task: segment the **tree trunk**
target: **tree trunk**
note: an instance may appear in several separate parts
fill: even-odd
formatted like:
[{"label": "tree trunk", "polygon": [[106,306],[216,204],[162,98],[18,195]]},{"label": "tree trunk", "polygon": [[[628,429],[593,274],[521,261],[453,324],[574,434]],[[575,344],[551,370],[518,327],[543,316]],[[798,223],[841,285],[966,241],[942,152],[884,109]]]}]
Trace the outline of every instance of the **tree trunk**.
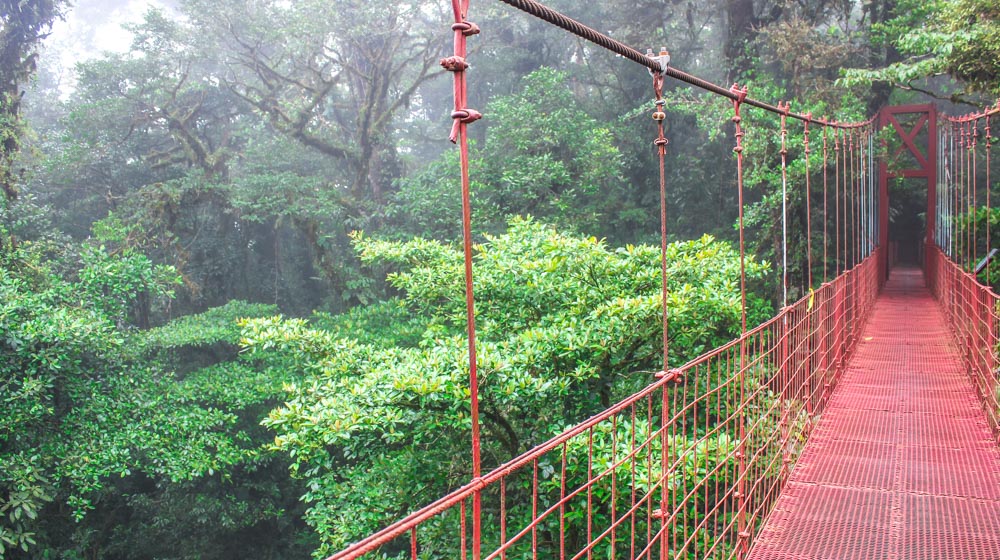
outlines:
[{"label": "tree trunk", "polygon": [[[885,82],[875,82],[871,88],[871,95],[868,105],[868,114],[873,114],[888,103],[893,89],[893,85]],[[887,45],[881,48],[872,48],[869,56],[870,67],[875,68],[886,67],[893,63],[901,60],[901,56],[892,45]],[[875,0],[870,3],[870,13],[872,25],[884,23],[893,17],[896,6],[896,0]]]},{"label": "tree trunk", "polygon": [[755,16],[753,0],[728,0],[726,10],[728,25],[724,51],[729,65],[729,76],[738,76],[743,61],[746,47],[754,38],[758,22]]}]

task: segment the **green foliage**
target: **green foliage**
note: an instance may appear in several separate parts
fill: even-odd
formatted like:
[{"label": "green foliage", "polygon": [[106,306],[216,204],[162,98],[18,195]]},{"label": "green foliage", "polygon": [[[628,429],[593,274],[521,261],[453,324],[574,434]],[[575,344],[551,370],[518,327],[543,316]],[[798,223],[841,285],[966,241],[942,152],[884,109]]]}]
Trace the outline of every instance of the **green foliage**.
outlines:
[{"label": "green foliage", "polygon": [[65,2],[61,0],[37,0],[29,2],[18,0],[3,0],[0,4],[0,90],[0,190],[5,201],[17,198],[19,177],[14,168],[14,160],[19,155],[21,140],[25,130],[21,112],[22,87],[34,74],[37,67],[38,47],[49,31],[54,21],[61,15]]},{"label": "green foliage", "polygon": [[[77,432],[77,428],[89,427],[91,433],[105,422],[108,403],[122,397],[123,381],[114,372],[125,363],[124,338],[103,305],[85,303],[89,284],[68,282],[53,271],[53,264],[43,256],[44,248],[25,243],[13,250],[0,251],[0,400],[4,403],[0,434],[0,459],[5,471],[0,488],[0,508],[8,514],[0,518],[5,545],[26,548],[34,543],[38,513],[47,501],[54,500],[61,485],[69,483],[78,487],[86,486],[89,477],[81,471],[91,468],[87,461],[78,464],[74,459],[88,455],[79,451],[96,444],[87,437],[94,434]],[[147,260],[120,260],[109,254],[93,252],[90,265],[101,260],[117,273],[136,278],[151,278]],[[70,505],[79,512],[86,507],[70,495]],[[143,288],[158,289],[152,284],[135,284]]]},{"label": "green foliage", "polygon": [[[401,243],[358,237],[356,243],[363,262],[392,265],[389,283],[402,292],[407,311],[427,322],[416,346],[404,347],[349,338],[341,322],[335,335],[312,327],[302,320],[259,319],[246,322],[242,340],[250,358],[308,373],[306,378],[289,386],[289,402],[272,412],[266,424],[278,433],[273,444],[293,460],[293,473],[310,484],[308,519],[324,541],[318,555],[343,545],[443,491],[467,474],[463,458],[469,426],[461,252],[456,247],[421,239]],[[513,219],[506,234],[490,236],[478,247],[475,264],[482,408],[488,443],[483,451],[488,463],[497,464],[650,381],[649,371],[658,370],[660,314],[659,248],[648,246],[609,247],[595,238],[569,235],[527,219]],[[668,252],[669,310],[673,364],[678,364],[733,337],[740,327],[739,260],[731,246],[708,238],[670,245]],[[751,320],[763,319],[769,312],[766,305],[751,296]],[[764,276],[768,267],[750,260],[747,272],[752,279]],[[398,331],[385,330],[391,340],[398,340]]]},{"label": "green foliage", "polygon": [[[452,244],[460,229],[456,150],[445,151],[453,84],[438,67],[451,15],[445,6],[421,2],[187,0],[131,25],[133,49],[81,63],[72,93],[42,79],[23,99],[38,133],[28,135],[21,119],[22,85],[35,68],[34,46],[64,4],[59,1],[8,2],[0,12],[5,63],[0,68],[0,254],[0,557],[227,558],[236,547],[260,558],[322,555],[468,480],[465,305],[461,253]],[[486,116],[471,128],[477,311],[486,463],[493,466],[647,384],[660,363],[659,249],[640,243],[657,237],[658,176],[648,77],[615,57],[495,7],[479,6],[474,18],[485,32],[470,40],[470,104]],[[864,40],[868,25],[893,2],[784,2],[762,11],[757,1],[664,2],[654,19],[639,5],[561,2],[566,10],[632,44],[664,39],[678,67],[720,83],[733,75],[761,100],[797,99],[794,110],[857,119],[869,93],[829,83],[846,60],[879,58]],[[667,203],[670,234],[686,240],[669,245],[671,366],[732,338],[739,325],[738,256],[723,239],[733,239],[736,205],[730,103],[667,84]],[[995,91],[997,9],[987,0],[897,1],[896,17],[874,30],[909,58],[889,68],[847,73],[843,86],[881,77],[904,83],[947,70],[979,91]],[[749,262],[751,288],[776,285],[779,190],[777,118],[746,110],[747,224],[751,250],[771,265]],[[804,161],[799,123],[790,124],[791,275],[804,292]],[[697,441],[670,441],[693,458],[675,476],[698,478],[702,463],[732,450],[733,433]],[[799,433],[802,412],[787,402],[780,415],[759,420],[766,430]],[[813,128],[813,195],[819,195],[820,131]],[[767,297],[749,297],[751,323],[770,315]],[[714,372],[696,389],[705,394],[722,381]],[[722,416],[734,405],[722,396],[709,404]],[[604,461],[611,436],[598,432]],[[555,228],[511,216],[532,214]],[[820,243],[813,196],[814,251]]]},{"label": "green foliage", "polygon": [[[808,225],[811,225],[813,277],[814,285],[823,281],[823,219],[830,219],[827,228],[833,228],[836,167],[833,129],[814,125],[809,126],[810,153],[807,158],[810,178],[809,215],[807,215],[806,180],[805,128],[802,122],[794,119],[786,119],[786,162],[787,224],[788,240],[787,244],[789,304],[808,293]],[[761,257],[770,261],[775,270],[780,270],[782,262],[782,192],[781,131],[780,116],[768,112],[748,110],[743,118],[744,131],[745,181],[748,204],[745,213],[745,226],[749,232],[750,245]],[[864,119],[862,99],[849,92],[835,105],[819,102],[795,106],[793,111],[820,116],[832,113],[839,122],[857,122]],[[771,99],[780,98],[783,92],[781,85],[762,79],[750,86],[756,95]],[[772,278],[773,301],[781,302],[781,277],[776,273]],[[836,270],[843,270],[846,264],[831,256],[826,266],[831,278]],[[824,214],[824,176],[827,180],[827,214]],[[824,168],[824,133],[827,138],[826,168]]]},{"label": "green foliage", "polygon": [[[231,361],[199,369],[180,378],[155,367],[177,359],[190,368],[194,360],[180,359],[173,351],[228,347],[227,359],[235,358],[239,331],[235,317],[272,314],[275,307],[233,303],[200,317],[188,317],[143,335],[134,333],[126,312],[144,292],[167,295],[176,275],[169,267],[157,267],[132,248],[110,253],[105,247],[83,246],[80,255],[54,253],[51,245],[22,243],[15,249],[0,252],[0,399],[4,404],[0,423],[0,542],[5,550],[19,549],[31,556],[75,551],[83,556],[110,550],[122,540],[109,534],[127,498],[120,494],[126,487],[140,509],[143,503],[184,500],[177,488],[218,484],[214,492],[202,496],[202,506],[243,521],[231,523],[230,532],[237,533],[255,525],[275,523],[297,507],[293,482],[287,480],[287,467],[262,447],[271,437],[258,423],[276,404],[292,372],[274,372]],[[220,527],[182,518],[177,523],[208,540],[218,539]],[[246,488],[247,501],[228,499],[224,482]],[[116,243],[122,238],[101,232],[105,242]],[[195,550],[209,550],[196,538]],[[136,513],[134,532],[143,519]],[[277,546],[295,548],[279,539]],[[143,481],[156,481],[152,490]],[[147,551],[159,546],[152,540]]]},{"label": "green foliage", "polygon": [[[632,229],[635,208],[629,206],[623,158],[611,130],[584,111],[569,85],[569,74],[548,68],[541,68],[525,76],[517,93],[494,98],[485,109],[487,126],[485,142],[474,147],[472,154],[473,196],[476,200],[475,219],[477,226],[487,231],[498,231],[512,215],[531,215],[550,223],[579,232],[612,232]],[[418,174],[401,182],[392,213],[405,219],[408,231],[417,236],[454,240],[460,231],[457,180],[457,158],[450,152]]]},{"label": "green foliage", "polygon": [[[945,247],[946,252],[957,256],[956,260],[965,270],[972,272],[979,262],[972,260],[963,263],[965,255],[977,255],[980,259],[986,256],[992,248],[997,246],[997,236],[1000,231],[1000,209],[994,208],[976,207],[967,212],[952,218],[945,218],[946,222],[938,227],[948,228],[953,227],[954,231],[952,242],[953,247]],[[989,281],[994,290],[1000,289],[1000,262],[995,258],[988,266],[988,270],[981,272],[978,279],[983,282]],[[990,243],[993,247],[987,246],[987,233],[988,229],[990,233]],[[950,224],[947,220],[953,220]]]},{"label": "green foliage", "polygon": [[[678,538],[696,535],[697,541],[686,545],[689,558],[702,557],[710,548],[715,552],[708,557],[725,557],[729,544],[709,534],[704,528],[696,533],[697,526],[704,523],[707,511],[715,507],[726,507],[718,493],[725,493],[725,483],[736,479],[737,463],[734,455],[738,447],[738,439],[723,429],[694,440],[678,435],[667,435],[667,456],[672,466],[676,463],[665,478],[667,496],[686,497],[684,509],[674,527]],[[566,485],[570,488],[578,487],[588,481],[588,469],[593,473],[601,473],[611,469],[613,456],[621,463],[615,469],[615,508],[619,516],[631,507],[633,487],[638,497],[653,492],[657,499],[660,491],[654,487],[663,474],[661,462],[663,446],[662,438],[651,433],[649,422],[632,423],[628,416],[619,416],[614,423],[616,430],[612,432],[612,424],[606,420],[594,430],[572,438],[567,445]],[[611,526],[612,494],[609,476],[603,483],[594,485],[592,495],[594,513],[592,520],[593,527],[607,527]],[[587,520],[581,519],[583,511],[578,509],[566,521],[570,541],[576,541],[575,549],[585,547]],[[558,499],[563,477],[560,471],[554,468],[542,485],[554,499]],[[605,540],[597,545],[595,557],[610,557],[610,544]],[[617,555],[629,555],[629,542],[618,542]],[[636,534],[646,533],[646,519],[640,517],[636,524]],[[632,452],[631,443],[647,441],[647,445],[642,446],[634,452],[634,458],[622,460]],[[558,517],[548,519],[555,525],[553,533],[558,534]],[[668,536],[667,542],[676,542]],[[725,514],[718,519],[726,520]]]},{"label": "green foliage", "polygon": [[330,332],[335,338],[351,338],[363,344],[385,347],[417,347],[421,341],[430,321],[428,317],[413,313],[405,300],[394,298],[386,301],[356,307],[345,313],[337,315],[316,311],[310,318],[310,324],[315,328]]},{"label": "green foliage", "polygon": [[[901,0],[895,5],[894,17],[885,23],[872,26],[876,39],[897,49],[906,58],[882,68],[864,69],[850,69],[845,72],[842,82],[847,85],[864,84],[881,81],[910,87],[920,80],[946,73],[963,82],[965,92],[978,92],[994,95],[1000,94],[1000,74],[996,71],[1000,64],[1000,11],[992,0]],[[959,99],[956,91],[952,99]]]},{"label": "green foliage", "polygon": [[[223,306],[210,309],[201,314],[185,316],[174,320],[163,326],[146,331],[138,337],[147,352],[179,351],[190,352],[202,349],[213,349],[217,347],[236,347],[241,329],[238,322],[242,319],[275,315],[278,311],[276,306],[268,304],[253,304],[237,300],[233,300]],[[182,359],[178,358],[175,366],[191,361],[191,356],[187,355]]]}]

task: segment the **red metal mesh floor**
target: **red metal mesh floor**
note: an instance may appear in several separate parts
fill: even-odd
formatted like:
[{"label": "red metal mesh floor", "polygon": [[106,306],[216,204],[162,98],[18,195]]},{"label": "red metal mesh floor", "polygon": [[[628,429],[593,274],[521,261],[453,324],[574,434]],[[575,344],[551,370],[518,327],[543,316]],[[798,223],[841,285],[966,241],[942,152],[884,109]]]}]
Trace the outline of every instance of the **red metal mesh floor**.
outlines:
[{"label": "red metal mesh floor", "polygon": [[860,559],[1000,559],[1000,451],[994,442],[972,384],[964,370],[943,316],[925,286],[920,270],[896,269],[879,300],[828,406],[748,557],[753,560]]}]

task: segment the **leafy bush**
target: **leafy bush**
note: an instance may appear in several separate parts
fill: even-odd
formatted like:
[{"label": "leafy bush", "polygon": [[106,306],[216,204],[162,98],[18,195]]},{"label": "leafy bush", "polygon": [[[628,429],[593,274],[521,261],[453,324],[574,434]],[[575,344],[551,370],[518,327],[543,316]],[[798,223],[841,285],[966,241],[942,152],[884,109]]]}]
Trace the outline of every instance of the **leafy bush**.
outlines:
[{"label": "leafy bush", "polygon": [[[400,291],[406,310],[426,325],[415,346],[381,344],[368,332],[351,336],[343,327],[351,321],[335,323],[335,334],[298,319],[265,318],[247,321],[242,335],[249,359],[308,373],[307,377],[289,385],[288,403],[271,413],[266,424],[277,432],[274,445],[293,460],[292,474],[305,478],[310,488],[305,498],[311,505],[307,518],[324,541],[317,556],[334,550],[428,501],[467,477],[468,391],[461,250],[422,238],[402,243],[357,237],[356,246],[364,263],[393,266],[388,282]],[[477,248],[475,267],[485,465],[496,465],[649,382],[660,365],[660,283],[659,248],[650,246],[607,247],[602,240],[566,234],[528,219],[513,219],[506,234],[491,236]],[[668,251],[669,309],[673,365],[730,339],[740,330],[739,255],[727,244],[707,238],[671,244]],[[752,299],[752,321],[767,316],[766,303]],[[748,276],[758,279],[768,271],[765,264],[748,262]],[[398,341],[398,333],[388,328],[385,336]]]}]

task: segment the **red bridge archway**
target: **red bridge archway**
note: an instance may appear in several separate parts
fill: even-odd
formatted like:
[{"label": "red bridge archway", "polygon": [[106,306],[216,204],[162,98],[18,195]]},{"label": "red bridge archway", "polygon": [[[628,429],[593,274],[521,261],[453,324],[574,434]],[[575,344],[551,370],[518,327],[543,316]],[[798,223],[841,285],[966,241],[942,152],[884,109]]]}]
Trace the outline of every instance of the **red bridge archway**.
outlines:
[{"label": "red bridge archway", "polygon": [[[936,210],[937,108],[931,104],[884,107],[879,114],[879,129],[891,126],[894,133],[901,141],[898,147],[880,157],[879,172],[879,209],[878,232],[879,246],[884,248],[879,268],[882,281],[886,280],[893,257],[889,247],[889,181],[898,178],[924,178],[927,183],[927,207],[924,245],[934,243],[936,225],[935,220]],[[926,145],[922,149],[917,143],[926,131]],[[901,169],[890,166],[889,162],[909,165]],[[900,119],[904,115],[915,115],[916,119]]]}]

